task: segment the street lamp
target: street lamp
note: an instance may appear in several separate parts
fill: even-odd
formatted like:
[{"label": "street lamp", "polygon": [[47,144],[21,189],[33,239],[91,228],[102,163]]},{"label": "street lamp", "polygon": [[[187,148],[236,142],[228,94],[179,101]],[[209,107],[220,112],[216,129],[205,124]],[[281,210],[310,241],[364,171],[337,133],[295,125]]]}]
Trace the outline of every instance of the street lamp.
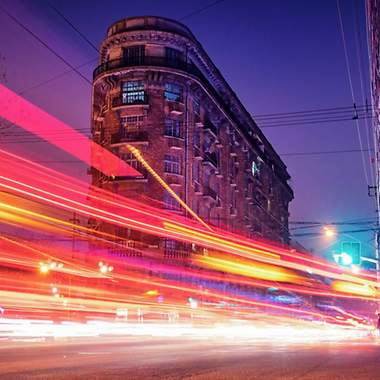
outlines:
[{"label": "street lamp", "polygon": [[114,266],[110,266],[102,262],[100,262],[98,263],[99,269],[99,271],[104,274],[109,273],[107,272],[112,272],[114,268],[112,267]]},{"label": "street lamp", "polygon": [[44,263],[40,263],[39,269],[40,273],[45,274],[47,274],[48,273],[50,269],[48,265]]},{"label": "street lamp", "polygon": [[324,231],[324,235],[327,237],[332,237],[336,235],[336,231],[333,229],[327,226],[324,226],[323,229]]}]

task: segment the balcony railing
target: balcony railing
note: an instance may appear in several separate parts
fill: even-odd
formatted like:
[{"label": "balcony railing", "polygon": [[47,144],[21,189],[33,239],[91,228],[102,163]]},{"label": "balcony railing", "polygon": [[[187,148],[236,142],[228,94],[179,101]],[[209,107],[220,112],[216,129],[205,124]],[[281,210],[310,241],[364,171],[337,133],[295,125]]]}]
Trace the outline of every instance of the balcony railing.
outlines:
[{"label": "balcony railing", "polygon": [[115,144],[127,142],[147,142],[148,140],[148,132],[146,131],[139,131],[141,130],[133,131],[129,131],[125,129],[120,129],[117,133],[112,135],[111,138],[111,144]]},{"label": "balcony railing", "polygon": [[139,57],[139,59],[132,59],[124,58],[112,60],[106,62],[97,67],[94,71],[93,75],[94,79],[100,75],[104,72],[115,69],[131,67],[136,66],[156,66],[167,67],[180,70],[196,76],[202,75],[199,70],[194,64],[186,62],[182,60],[178,59],[171,59],[166,57],[154,56],[145,56],[143,57]]},{"label": "balcony railing", "polygon": [[217,194],[216,191],[215,191],[211,188],[207,186],[205,186],[203,192],[203,196],[205,197],[209,197],[215,200],[219,199]]},{"label": "balcony railing", "polygon": [[204,163],[213,165],[216,169],[218,166],[217,154],[214,152],[210,153],[205,151],[203,161]]},{"label": "balcony railing", "polygon": [[117,96],[112,99],[112,106],[113,108],[118,107],[132,105],[143,105],[148,104],[148,97],[146,93],[144,92],[145,93],[138,96],[128,96],[128,95],[124,97],[121,95]]},{"label": "balcony railing", "polygon": [[205,131],[206,130],[210,132],[216,137],[218,137],[218,131],[217,127],[211,122],[212,121],[206,120],[204,124]]},{"label": "balcony railing", "polygon": [[193,148],[194,159],[195,158],[202,158],[202,155],[200,147],[194,145]]}]

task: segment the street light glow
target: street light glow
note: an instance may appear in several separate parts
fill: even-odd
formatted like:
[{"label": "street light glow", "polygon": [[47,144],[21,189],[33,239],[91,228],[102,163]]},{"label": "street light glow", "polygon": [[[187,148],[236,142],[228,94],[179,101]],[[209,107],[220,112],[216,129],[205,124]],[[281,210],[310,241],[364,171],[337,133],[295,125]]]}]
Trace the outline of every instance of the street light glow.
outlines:
[{"label": "street light glow", "polygon": [[332,237],[336,235],[336,231],[333,229],[329,227],[326,226],[322,229],[324,229],[324,233],[326,237]]},{"label": "street light glow", "polygon": [[342,252],[340,256],[342,261],[342,264],[345,265],[351,265],[352,263],[352,258],[348,253],[344,252]]}]

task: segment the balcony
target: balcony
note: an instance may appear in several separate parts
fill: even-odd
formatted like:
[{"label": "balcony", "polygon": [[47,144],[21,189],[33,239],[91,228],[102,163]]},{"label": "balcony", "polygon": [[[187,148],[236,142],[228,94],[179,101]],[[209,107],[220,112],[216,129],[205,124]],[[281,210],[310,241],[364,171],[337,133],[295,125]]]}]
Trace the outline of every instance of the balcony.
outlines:
[{"label": "balcony", "polygon": [[207,186],[204,186],[203,195],[203,197],[212,198],[210,199],[216,200],[218,199],[218,195],[217,194],[214,190]]},{"label": "balcony", "polygon": [[133,131],[129,131],[126,129],[120,129],[117,133],[112,135],[111,138],[111,145],[123,143],[148,142],[148,132],[139,130]]},{"label": "balcony", "polygon": [[212,165],[213,167],[217,169],[218,165],[217,155],[215,152],[209,153],[210,152],[205,152],[204,154],[203,163],[206,164]]},{"label": "balcony", "polygon": [[204,126],[205,130],[211,133],[214,137],[218,137],[218,131],[217,127],[211,122],[212,121],[206,120],[204,124]]},{"label": "balcony", "polygon": [[201,150],[200,148],[194,145],[193,148],[193,154],[195,159],[202,159],[202,155]]},{"label": "balcony", "polygon": [[119,95],[113,98],[112,101],[112,107],[115,108],[129,106],[144,105],[148,105],[148,97],[146,93],[141,94],[137,95],[139,96],[125,96]]},{"label": "balcony", "polygon": [[93,77],[94,79],[103,73],[111,70],[131,67],[138,66],[158,66],[181,70],[193,75],[198,76],[202,76],[201,72],[194,64],[185,62],[185,61],[178,59],[171,59],[164,56],[145,56],[143,57],[139,57],[139,59],[124,58],[107,61],[96,68],[93,73]]},{"label": "balcony", "polygon": [[194,193],[199,195],[202,194],[202,187],[199,182],[194,181]]}]

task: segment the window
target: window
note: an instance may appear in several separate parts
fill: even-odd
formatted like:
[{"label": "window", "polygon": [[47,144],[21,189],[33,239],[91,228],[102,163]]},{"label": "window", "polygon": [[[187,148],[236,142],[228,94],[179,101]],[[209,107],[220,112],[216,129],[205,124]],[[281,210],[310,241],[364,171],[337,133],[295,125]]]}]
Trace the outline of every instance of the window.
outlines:
[{"label": "window", "polygon": [[131,65],[135,65],[141,64],[144,62],[145,52],[145,46],[143,45],[135,45],[137,46],[133,46],[126,48],[123,49],[123,57],[125,62]]},{"label": "window", "polygon": [[180,85],[172,83],[166,83],[165,86],[164,96],[166,100],[173,101],[181,102],[182,100],[183,89]]},{"label": "window", "polygon": [[193,99],[193,111],[195,115],[199,116],[200,114],[200,103],[195,99]]},{"label": "window", "polygon": [[236,215],[237,213],[237,200],[236,193],[235,191],[231,191],[230,206],[230,214],[232,215]]},{"label": "window", "polygon": [[234,157],[231,157],[228,163],[229,174],[230,178],[234,178],[235,179],[238,173],[238,168],[237,166],[238,162],[236,156],[232,156]]},{"label": "window", "polygon": [[192,210],[197,214],[199,214],[199,200],[197,198],[193,198],[192,203]]},{"label": "window", "polygon": [[180,138],[182,138],[182,122],[179,120],[167,118],[165,120],[165,128],[164,132],[165,136]]},{"label": "window", "polygon": [[142,115],[134,115],[130,116],[125,116],[121,117],[121,121],[122,125],[128,125],[142,123],[144,119],[144,116]]},{"label": "window", "polygon": [[134,115],[130,116],[122,116],[120,120],[122,127],[124,127],[125,132],[135,132],[139,131],[142,124],[143,124],[144,116],[142,115]]},{"label": "window", "polygon": [[200,168],[199,161],[194,161],[192,166],[192,170],[193,180],[195,182],[200,183]]},{"label": "window", "polygon": [[174,240],[168,239],[164,239],[163,241],[163,245],[165,250],[173,250],[173,251],[177,248],[177,244],[175,243],[178,243]]},{"label": "window", "polygon": [[170,210],[180,211],[181,208],[179,203],[174,199],[172,195],[167,192],[165,192],[164,195],[164,208]]},{"label": "window", "polygon": [[209,186],[210,182],[211,175],[210,171],[205,169],[203,175],[204,173],[203,178],[203,183],[205,186]]},{"label": "window", "polygon": [[164,160],[164,172],[167,173],[177,174],[181,174],[181,170],[180,157],[179,157],[172,155],[165,155]]},{"label": "window", "polygon": [[204,153],[205,152],[211,152],[211,148],[213,144],[214,140],[208,135],[204,135],[203,146]]},{"label": "window", "polygon": [[122,103],[125,104],[144,103],[145,101],[145,96],[144,85],[143,81],[128,81],[123,83],[122,88]]},{"label": "window", "polygon": [[184,54],[180,51],[169,47],[166,47],[165,50],[165,55],[169,64],[169,65],[178,66],[179,63],[184,62],[183,55]]},{"label": "window", "polygon": [[136,158],[132,153],[125,153],[121,154],[121,159],[125,161],[126,163],[132,167],[137,170],[140,170],[140,164],[138,160]]},{"label": "window", "polygon": [[201,144],[201,134],[200,129],[196,128],[194,131],[193,138],[193,146],[196,148],[200,148]]}]

